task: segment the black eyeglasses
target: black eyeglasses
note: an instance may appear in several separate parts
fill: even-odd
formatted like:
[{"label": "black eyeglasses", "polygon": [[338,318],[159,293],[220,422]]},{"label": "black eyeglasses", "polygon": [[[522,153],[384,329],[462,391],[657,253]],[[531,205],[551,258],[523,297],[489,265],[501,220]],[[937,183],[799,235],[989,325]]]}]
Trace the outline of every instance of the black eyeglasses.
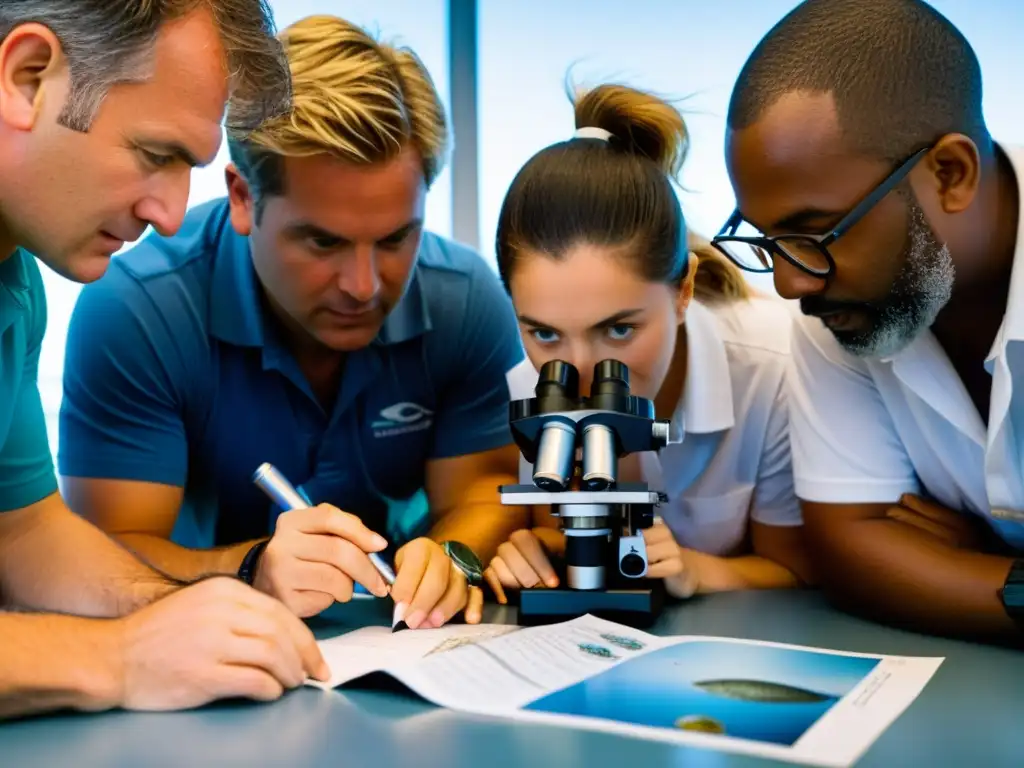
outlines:
[{"label": "black eyeglasses", "polygon": [[827,234],[786,234],[769,237],[764,235],[744,236],[737,233],[744,220],[737,208],[718,235],[714,237],[711,244],[739,267],[747,271],[761,273],[773,272],[774,257],[780,256],[801,270],[823,279],[830,278],[835,269],[835,263],[827,247],[848,231],[905,178],[920,159],[931,150],[930,146],[917,151],[905,160],[865,197]]}]

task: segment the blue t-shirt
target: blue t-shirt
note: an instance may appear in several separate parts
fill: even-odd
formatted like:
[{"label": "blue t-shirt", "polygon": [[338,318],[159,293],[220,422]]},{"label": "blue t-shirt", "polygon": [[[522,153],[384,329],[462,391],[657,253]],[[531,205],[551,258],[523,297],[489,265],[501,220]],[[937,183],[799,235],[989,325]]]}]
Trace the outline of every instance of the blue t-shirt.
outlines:
[{"label": "blue t-shirt", "polygon": [[0,263],[0,513],[29,506],[56,492],[57,488],[37,381],[38,361],[47,321],[46,299],[40,271],[33,256],[19,249]]},{"label": "blue t-shirt", "polygon": [[361,517],[372,529],[395,537],[395,507],[422,497],[427,461],[475,453],[510,444],[507,372],[525,359],[514,311],[495,274],[474,251],[425,232],[408,288],[371,345],[348,355],[333,413],[326,413],[262,305],[247,239],[232,230],[227,202],[219,199],[190,211],[180,232],[172,238],[152,236],[113,261],[105,277],[83,289],[72,316],[67,342],[58,462],[61,475],[146,481],[185,488],[185,501],[172,539],[190,546],[224,545],[270,534],[278,511],[252,483],[252,474],[262,462],[272,462],[315,503],[328,502]]}]

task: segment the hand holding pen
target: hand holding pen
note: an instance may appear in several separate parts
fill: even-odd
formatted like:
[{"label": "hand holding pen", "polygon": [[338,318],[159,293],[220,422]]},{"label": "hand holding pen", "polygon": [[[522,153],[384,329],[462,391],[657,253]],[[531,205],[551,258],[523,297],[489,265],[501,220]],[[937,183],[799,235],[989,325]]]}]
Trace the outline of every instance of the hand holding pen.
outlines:
[{"label": "hand holding pen", "polygon": [[253,584],[256,588],[277,598],[301,618],[316,615],[335,602],[348,602],[352,597],[355,583],[359,583],[377,597],[386,597],[395,575],[376,553],[386,548],[386,540],[365,526],[359,518],[327,504],[311,506],[272,465],[263,464],[254,476],[254,482],[285,511],[278,518],[275,531],[260,558]]}]

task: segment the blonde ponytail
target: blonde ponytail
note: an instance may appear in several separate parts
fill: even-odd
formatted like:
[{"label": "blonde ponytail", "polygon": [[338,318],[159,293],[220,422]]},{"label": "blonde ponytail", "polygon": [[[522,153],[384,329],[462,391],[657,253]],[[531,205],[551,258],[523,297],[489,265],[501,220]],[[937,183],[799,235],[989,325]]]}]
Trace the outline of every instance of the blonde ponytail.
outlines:
[{"label": "blonde ponytail", "polygon": [[698,260],[695,278],[694,296],[704,303],[710,303],[748,299],[751,295],[750,287],[739,269],[706,240],[692,232],[688,232],[688,247]]},{"label": "blonde ponytail", "polygon": [[645,157],[657,165],[668,177],[675,177],[680,171],[685,160],[689,145],[688,131],[682,115],[667,102],[647,92],[616,84],[608,84],[577,92],[574,102],[576,128],[597,127],[610,133],[615,147],[629,154]]}]

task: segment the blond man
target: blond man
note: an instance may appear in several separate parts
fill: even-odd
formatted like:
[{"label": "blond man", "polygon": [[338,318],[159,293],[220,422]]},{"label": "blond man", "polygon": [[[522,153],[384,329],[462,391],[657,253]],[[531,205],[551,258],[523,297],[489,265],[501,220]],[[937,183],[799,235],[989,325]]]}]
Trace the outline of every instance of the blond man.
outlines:
[{"label": "blond man", "polygon": [[[210,573],[237,573],[305,618],[364,590],[395,601],[395,615],[413,628],[438,627],[462,611],[468,622],[480,621],[481,603],[476,560],[487,561],[507,535],[524,523],[523,510],[500,507],[495,485],[514,481],[517,457],[507,425],[507,373],[524,359],[515,318],[495,275],[476,253],[424,230],[424,199],[444,163],[449,140],[443,108],[426,70],[411,51],[385,45],[340,18],[319,15],[300,21],[280,34],[293,75],[294,109],[230,146],[233,162],[226,171],[227,197],[191,210],[178,237],[155,236],[116,260],[105,278],[84,290],[75,310],[68,340],[59,465],[72,505],[160,570],[184,579]],[[251,480],[263,462],[271,462],[311,500],[339,508],[284,510],[272,505]],[[401,507],[424,495],[427,511],[419,525],[399,526]],[[367,556],[374,551],[393,561],[398,576],[390,588]]]},{"label": "blond man", "polygon": [[85,283],[103,274],[113,252],[149,225],[168,235],[180,226],[188,194],[190,166],[211,160],[218,152],[226,103],[229,131],[238,136],[289,106],[289,73],[272,32],[270,12],[261,0],[163,0],[125,4],[79,0],[6,0],[0,4],[0,639],[0,718],[68,707],[94,710],[116,707],[155,709],[191,707],[224,695],[273,699],[311,674],[328,675],[311,633],[283,605],[234,580],[213,579],[188,587],[143,565],[103,533],[69,512],[57,488],[37,384],[38,359],[46,324],[46,300],[37,259],[64,276]]}]

